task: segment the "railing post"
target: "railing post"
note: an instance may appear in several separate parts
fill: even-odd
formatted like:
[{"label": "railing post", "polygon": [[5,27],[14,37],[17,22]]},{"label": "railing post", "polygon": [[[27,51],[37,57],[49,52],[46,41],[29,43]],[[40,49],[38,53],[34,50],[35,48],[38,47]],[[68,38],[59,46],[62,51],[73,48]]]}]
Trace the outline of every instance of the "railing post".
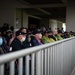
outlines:
[{"label": "railing post", "polygon": [[50,48],[48,48],[48,75],[50,75],[50,58],[49,60],[50,56]]},{"label": "railing post", "polygon": [[54,66],[55,71],[54,69],[54,75],[57,75],[57,45],[55,45],[54,48],[54,53],[55,57],[54,55],[55,60],[54,63],[55,61],[54,65],[55,67]]},{"label": "railing post", "polygon": [[55,75],[55,50],[53,45],[53,75]]},{"label": "railing post", "polygon": [[28,54],[26,57],[26,66],[25,64],[26,68],[26,72],[25,70],[26,74],[27,75],[29,75],[29,66],[30,68],[29,63],[29,58],[30,58]]},{"label": "railing post", "polygon": [[63,75],[63,44],[62,42],[61,53],[61,75]]},{"label": "railing post", "polygon": [[44,50],[41,50],[41,75],[44,75]]},{"label": "railing post", "polygon": [[21,75],[23,74],[23,58],[19,58],[19,69],[18,67],[19,71],[19,73],[18,71],[19,75]]},{"label": "railing post", "polygon": [[10,75],[15,75],[14,69],[15,69],[14,65],[14,61],[11,61],[10,64]]},{"label": "railing post", "polygon": [[0,75],[4,75],[4,65],[2,65],[4,64],[0,65]]},{"label": "railing post", "polygon": [[41,59],[41,51],[38,51],[36,54],[36,75],[41,75],[41,61],[40,63]]},{"label": "railing post", "polygon": [[50,48],[50,75],[53,75],[53,57],[52,54],[53,56],[53,51],[51,46]]},{"label": "railing post", "polygon": [[46,47],[45,52],[45,75],[47,75],[48,71],[47,73],[48,69],[48,57],[47,59],[48,53],[48,49]]},{"label": "railing post", "polygon": [[35,53],[34,53],[30,56],[32,57],[31,60],[31,75],[35,75]]}]

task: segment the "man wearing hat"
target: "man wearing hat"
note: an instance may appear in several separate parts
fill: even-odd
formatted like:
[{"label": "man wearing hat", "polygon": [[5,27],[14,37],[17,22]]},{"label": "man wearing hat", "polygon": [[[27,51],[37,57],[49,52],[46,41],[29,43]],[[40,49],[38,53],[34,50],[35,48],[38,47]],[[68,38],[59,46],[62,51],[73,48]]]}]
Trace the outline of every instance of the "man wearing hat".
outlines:
[{"label": "man wearing hat", "polygon": [[26,33],[22,32],[19,30],[16,32],[16,37],[15,38],[12,42],[11,44],[12,50],[13,51],[15,51],[20,50],[25,48],[25,46],[23,44],[24,40],[25,42],[26,37]]},{"label": "man wearing hat", "polygon": [[33,32],[33,36],[31,38],[31,42],[32,46],[37,46],[42,44],[42,40],[41,42],[42,36],[41,31],[39,29],[35,29]]}]

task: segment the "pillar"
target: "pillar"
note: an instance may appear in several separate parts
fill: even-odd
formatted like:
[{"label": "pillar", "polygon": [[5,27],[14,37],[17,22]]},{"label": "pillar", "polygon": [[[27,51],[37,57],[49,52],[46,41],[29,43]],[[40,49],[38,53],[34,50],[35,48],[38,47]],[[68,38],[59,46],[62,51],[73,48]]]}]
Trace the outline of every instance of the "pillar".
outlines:
[{"label": "pillar", "polygon": [[67,31],[71,31],[75,32],[75,7],[67,7],[66,14],[66,25],[67,27],[66,26]]},{"label": "pillar", "polygon": [[57,20],[50,19],[49,23],[49,27],[53,30],[56,28],[57,28]]}]

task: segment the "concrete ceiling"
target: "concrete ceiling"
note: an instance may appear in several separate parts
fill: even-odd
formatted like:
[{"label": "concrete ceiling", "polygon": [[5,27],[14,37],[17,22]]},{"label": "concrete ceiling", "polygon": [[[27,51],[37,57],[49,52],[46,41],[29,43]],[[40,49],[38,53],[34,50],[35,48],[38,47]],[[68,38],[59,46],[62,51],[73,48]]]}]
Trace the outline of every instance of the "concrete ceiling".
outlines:
[{"label": "concrete ceiling", "polygon": [[48,18],[53,19],[57,19],[63,22],[65,22],[66,16],[66,7],[69,6],[74,5],[74,1],[70,0],[17,0],[27,5],[28,7],[23,10],[26,10],[28,14],[41,18]]}]

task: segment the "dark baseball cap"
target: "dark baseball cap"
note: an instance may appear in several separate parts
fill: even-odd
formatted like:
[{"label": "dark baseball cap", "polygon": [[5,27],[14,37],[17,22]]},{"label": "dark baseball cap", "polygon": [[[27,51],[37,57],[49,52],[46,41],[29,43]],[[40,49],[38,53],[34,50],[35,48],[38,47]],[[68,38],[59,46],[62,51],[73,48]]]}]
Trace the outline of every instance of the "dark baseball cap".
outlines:
[{"label": "dark baseball cap", "polygon": [[16,33],[16,36],[23,35],[27,34],[28,33],[21,32],[19,29]]},{"label": "dark baseball cap", "polygon": [[35,29],[33,32],[34,35],[42,32],[41,31],[40,29],[39,29]]}]

